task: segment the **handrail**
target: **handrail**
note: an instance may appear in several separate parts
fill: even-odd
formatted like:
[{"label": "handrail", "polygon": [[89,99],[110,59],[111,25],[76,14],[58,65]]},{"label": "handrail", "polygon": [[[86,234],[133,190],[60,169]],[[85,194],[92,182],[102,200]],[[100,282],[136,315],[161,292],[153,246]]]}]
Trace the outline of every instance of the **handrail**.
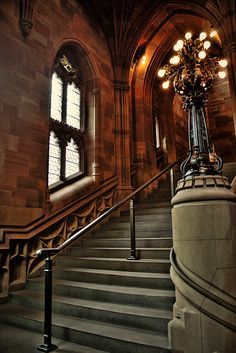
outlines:
[{"label": "handrail", "polygon": [[180,162],[181,162],[186,155],[185,155],[181,157],[181,158],[169,165],[138,188],[133,192],[120,201],[115,205],[105,212],[82,229],[75,233],[63,243],[59,246],[55,248],[43,248],[36,251],[36,256],[52,256],[56,255],[67,247],[71,245],[73,243],[80,237],[95,226],[105,219],[111,214],[118,209],[124,204],[131,199],[148,186]]},{"label": "handrail", "polygon": [[[135,237],[135,213],[133,199],[137,194],[168,171],[170,170],[186,156],[183,156],[178,160],[166,167],[162,171],[155,175],[145,183],[129,195],[127,196],[97,218],[87,225],[82,229],[75,233],[63,243],[59,246],[55,248],[46,248],[40,249],[36,251],[36,256],[40,256],[45,257],[45,289],[44,306],[45,310],[44,315],[44,343],[37,348],[39,351],[48,352],[55,350],[58,347],[51,342],[52,334],[52,267],[52,261],[51,257],[57,255],[66,248],[71,245],[80,237],[84,234],[102,221],[128,201],[130,200],[131,245],[131,253],[127,260],[136,260]],[[173,172],[170,173],[171,181],[171,192],[173,197]]]}]

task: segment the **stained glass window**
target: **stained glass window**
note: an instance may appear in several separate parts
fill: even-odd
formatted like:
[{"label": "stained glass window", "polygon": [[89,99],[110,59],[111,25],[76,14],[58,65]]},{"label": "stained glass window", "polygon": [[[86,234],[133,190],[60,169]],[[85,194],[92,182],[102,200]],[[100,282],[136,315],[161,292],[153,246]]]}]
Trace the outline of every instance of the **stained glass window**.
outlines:
[{"label": "stained glass window", "polygon": [[60,181],[61,158],[61,151],[59,145],[58,140],[53,131],[52,130],[50,134],[49,149],[49,175],[48,180],[49,178],[49,185],[53,184],[59,181]]},{"label": "stained glass window", "polygon": [[83,145],[83,141],[81,127],[81,90],[74,82],[70,83],[67,80],[63,75],[53,72],[51,86],[51,105],[50,109],[51,125],[51,129],[49,145],[49,169],[48,182],[50,186],[60,181],[65,181],[69,177],[75,175],[83,170],[81,166],[81,151],[79,149],[77,144],[73,138],[76,128],[78,131],[78,138],[81,139],[79,143]]},{"label": "stained glass window", "polygon": [[67,124],[68,124],[76,128],[80,129],[80,100],[81,100],[79,88],[76,87],[74,83],[73,83],[67,86],[67,109],[66,120]]},{"label": "stained glass window", "polygon": [[63,83],[61,78],[57,76],[58,75],[54,72],[52,76],[51,91],[51,105],[50,114],[53,119],[60,121],[62,120],[62,103],[63,87]]},{"label": "stained glass window", "polygon": [[79,164],[79,153],[78,148],[73,139],[72,139],[70,143],[67,145],[66,150],[66,163],[65,167],[66,173],[66,177],[68,177],[80,171]]}]

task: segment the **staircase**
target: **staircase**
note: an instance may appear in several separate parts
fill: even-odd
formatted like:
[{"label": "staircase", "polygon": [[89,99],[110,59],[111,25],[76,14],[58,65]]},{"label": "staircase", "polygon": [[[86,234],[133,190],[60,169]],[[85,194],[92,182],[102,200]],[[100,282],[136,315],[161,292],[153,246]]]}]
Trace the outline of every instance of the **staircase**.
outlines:
[{"label": "staircase", "polygon": [[[169,254],[172,244],[171,227],[170,191],[167,183],[164,184],[146,200],[136,205],[136,233],[137,253],[140,260],[128,261],[130,241],[129,234],[129,219],[128,212],[124,211],[119,217],[112,218],[109,222],[102,225],[99,231],[92,232],[89,237],[82,239],[78,245],[71,248],[68,255],[59,256],[53,275],[53,336],[79,345],[76,353],[164,353],[171,352],[168,348],[167,326],[172,317],[172,309],[175,299],[174,287],[169,274],[170,267]],[[27,290],[16,291],[11,294],[11,303],[0,306],[1,322],[36,332],[43,332],[44,278],[33,278],[28,281]],[[13,337],[15,328],[11,327]],[[19,348],[16,346],[16,352],[20,353]]]}]

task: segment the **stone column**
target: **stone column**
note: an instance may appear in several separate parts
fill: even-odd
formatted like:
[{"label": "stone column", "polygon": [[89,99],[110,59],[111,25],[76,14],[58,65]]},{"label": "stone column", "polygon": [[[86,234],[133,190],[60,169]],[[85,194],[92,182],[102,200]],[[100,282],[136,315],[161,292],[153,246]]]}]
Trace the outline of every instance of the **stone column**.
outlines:
[{"label": "stone column", "polygon": [[234,42],[230,44],[225,52],[226,52],[226,56],[228,57],[228,71],[229,85],[231,94],[232,104],[233,116],[234,124],[235,138],[236,136],[236,69],[235,71],[236,65],[236,42]]},{"label": "stone column", "polygon": [[173,209],[172,214],[174,250],[172,257],[171,277],[176,287],[176,302],[174,306],[174,318],[169,324],[169,339],[173,352],[194,353],[235,353],[236,307],[235,295],[236,290],[236,196],[231,190],[227,178],[220,176],[195,176],[180,180],[177,186],[177,194],[172,200]]},{"label": "stone column", "polygon": [[94,89],[92,90],[93,100],[94,120],[94,133],[95,137],[94,146],[94,161],[92,167],[92,176],[96,177],[95,178],[95,181],[99,182],[104,179],[103,178],[101,166],[101,108],[100,93],[100,89]]},{"label": "stone column", "polygon": [[116,172],[118,179],[117,195],[119,199],[127,195],[132,192],[131,179],[131,136],[130,125],[129,102],[129,91],[130,87],[123,82],[116,82],[115,85],[115,144]]}]

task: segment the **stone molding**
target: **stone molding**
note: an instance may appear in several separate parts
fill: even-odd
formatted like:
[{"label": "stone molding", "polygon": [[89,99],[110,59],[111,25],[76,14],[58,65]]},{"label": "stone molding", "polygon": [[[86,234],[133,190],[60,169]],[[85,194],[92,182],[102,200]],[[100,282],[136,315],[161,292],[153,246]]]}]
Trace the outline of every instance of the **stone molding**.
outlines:
[{"label": "stone molding", "polygon": [[[0,244],[5,247],[0,250],[0,297],[7,296],[10,288],[15,289],[24,287],[26,282],[27,277],[42,267],[45,261],[35,256],[36,251],[42,248],[47,248],[56,247],[60,245],[65,241],[77,230],[81,229],[99,216],[105,211],[112,207],[114,203],[114,197],[117,184],[117,178],[113,178],[93,192],[89,197],[77,200],[76,204],[72,203],[70,209],[67,204],[63,210],[60,210],[60,215],[56,211],[54,215],[48,215],[48,218],[44,219],[37,225],[32,225],[32,229],[19,231],[18,229],[6,230],[8,234],[3,237],[6,243]],[[11,252],[8,251],[10,247]]]},{"label": "stone molding", "polygon": [[185,202],[213,200],[230,200],[236,202],[236,195],[230,190],[231,186],[228,179],[226,177],[218,175],[205,175],[201,176],[193,176],[182,179],[178,181],[176,189],[176,196],[172,199],[171,204],[174,205]]}]

